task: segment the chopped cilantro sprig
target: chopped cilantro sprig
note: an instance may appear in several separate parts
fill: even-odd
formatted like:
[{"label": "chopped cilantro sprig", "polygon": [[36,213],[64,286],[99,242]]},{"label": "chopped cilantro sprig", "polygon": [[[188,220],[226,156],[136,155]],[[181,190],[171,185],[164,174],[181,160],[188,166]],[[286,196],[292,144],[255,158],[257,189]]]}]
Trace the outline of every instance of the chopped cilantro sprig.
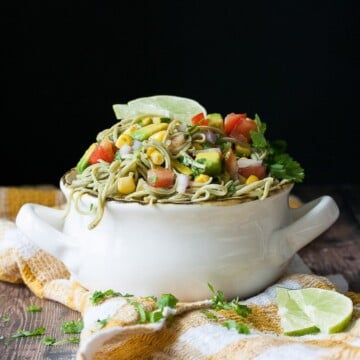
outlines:
[{"label": "chopped cilantro sprig", "polygon": [[17,333],[14,334],[10,337],[14,338],[25,337],[39,336],[44,334],[45,332],[45,328],[43,327],[39,327],[32,331],[21,329],[19,329]]},{"label": "chopped cilantro sprig", "polygon": [[109,289],[105,291],[95,291],[90,298],[90,302],[95,305],[100,303],[104,301],[106,299],[112,297],[116,297],[120,296],[125,297],[132,297],[133,295],[127,293],[125,294],[118,292],[113,291],[115,290]]},{"label": "chopped cilantro sprig", "polygon": [[62,333],[67,334],[77,334],[81,333],[82,329],[83,329],[84,325],[82,320],[76,321],[71,320],[71,321],[64,322],[61,326],[60,330],[61,330]]},{"label": "chopped cilantro sprig", "polygon": [[40,306],[35,305],[31,305],[27,307],[27,311],[30,312],[40,312],[42,311],[42,307]]},{"label": "chopped cilantro sprig", "polygon": [[[208,284],[208,286],[211,291],[213,295],[211,299],[212,303],[211,308],[215,310],[233,310],[237,314],[245,318],[253,311],[246,305],[240,304],[239,300],[240,299],[236,298],[230,301],[230,302],[226,300],[223,292],[219,290],[215,290],[211,284]],[[240,322],[233,320],[228,320],[222,323],[223,326],[229,329],[235,329],[238,333],[249,334],[250,332],[249,328],[244,324]],[[208,312],[204,313],[207,318],[216,320],[217,322],[218,318],[214,314]]]},{"label": "chopped cilantro sprig", "polygon": [[151,311],[145,310],[142,304],[138,302],[133,300],[128,301],[132,304],[139,315],[139,323],[155,323],[159,321],[164,317],[163,312],[165,307],[174,308],[179,300],[172,294],[162,294],[159,299],[153,298],[156,302],[156,306],[155,310]]},{"label": "chopped cilantro sprig", "polygon": [[253,147],[263,154],[265,154],[264,163],[269,169],[269,175],[280,180],[285,179],[297,182],[302,182],[304,178],[304,170],[299,162],[295,161],[287,152],[287,144],[284,140],[269,141],[265,138],[266,124],[261,121],[260,117],[256,114],[254,120],[258,126],[258,131],[251,131],[250,134]]}]

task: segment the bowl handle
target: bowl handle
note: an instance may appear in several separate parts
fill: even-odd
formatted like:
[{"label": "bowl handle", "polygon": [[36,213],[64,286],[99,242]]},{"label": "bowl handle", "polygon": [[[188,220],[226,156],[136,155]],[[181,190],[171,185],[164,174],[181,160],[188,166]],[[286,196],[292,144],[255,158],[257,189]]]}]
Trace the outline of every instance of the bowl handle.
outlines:
[{"label": "bowl handle", "polygon": [[309,243],[326,230],[336,221],[339,215],[339,209],[333,198],[327,195],[325,195],[309,202],[298,208],[290,208],[291,217],[293,222],[287,226],[274,232],[272,236],[277,238],[271,243],[279,245],[278,252],[283,257],[288,259],[294,255],[299,250]]},{"label": "bowl handle", "polygon": [[64,210],[60,210],[37,204],[27,203],[22,206],[19,211],[16,218],[16,225],[22,232],[40,248],[59,259],[65,264],[69,271],[76,274],[79,266],[79,260],[78,256],[79,252],[79,248],[72,240],[69,236],[61,232],[64,220]]}]

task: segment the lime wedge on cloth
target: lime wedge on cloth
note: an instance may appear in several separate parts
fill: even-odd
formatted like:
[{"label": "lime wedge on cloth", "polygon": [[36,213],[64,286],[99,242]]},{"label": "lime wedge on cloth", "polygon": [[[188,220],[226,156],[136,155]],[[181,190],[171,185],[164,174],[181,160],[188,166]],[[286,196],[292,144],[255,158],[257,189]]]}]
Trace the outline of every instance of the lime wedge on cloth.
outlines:
[{"label": "lime wedge on cloth", "polygon": [[276,292],[278,307],[278,313],[281,320],[281,324],[283,331],[285,335],[295,336],[318,332],[319,330],[315,325],[296,303],[295,301],[290,298],[288,289],[283,288],[277,288]]},{"label": "lime wedge on cloth", "polygon": [[276,295],[278,306],[278,311],[281,321],[281,325],[285,335],[302,335],[312,333],[318,329],[323,333],[333,333],[342,331],[347,325],[352,317],[353,309],[353,303],[349,298],[342,294],[335,291],[316,288],[311,288],[292,290],[281,288],[276,288],[277,293]]},{"label": "lime wedge on cloth", "polygon": [[156,96],[138,98],[130,101],[126,104],[114,104],[113,107],[114,112],[117,119],[127,119],[148,114],[155,115],[188,121],[190,123],[191,118],[195,115],[202,113],[206,116],[206,111],[204,107],[196,101],[188,98],[170,95],[154,95]]}]

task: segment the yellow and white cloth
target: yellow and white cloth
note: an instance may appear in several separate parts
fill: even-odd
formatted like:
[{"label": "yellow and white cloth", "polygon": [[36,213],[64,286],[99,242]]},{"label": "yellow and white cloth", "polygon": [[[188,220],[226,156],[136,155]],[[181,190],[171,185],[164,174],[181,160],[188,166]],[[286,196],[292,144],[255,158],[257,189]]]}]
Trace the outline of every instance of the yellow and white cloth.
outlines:
[{"label": "yellow and white cloth", "polygon": [[[91,294],[79,284],[72,280],[68,271],[62,262],[35,246],[15,227],[14,220],[21,205],[28,202],[35,202],[50,206],[60,206],[64,200],[59,190],[52,187],[0,187],[0,280],[13,283],[24,283],[36,296],[56,301],[80,313],[85,323],[77,355],[77,360],[162,359],[194,359],[198,360],[239,359],[279,359],[283,358],[298,359],[360,359],[360,294],[349,292],[344,293],[353,300],[354,308],[353,318],[345,332],[329,335],[320,334],[297,337],[283,336],[275,302],[275,286],[280,285],[290,288],[317,287],[327,289],[346,290],[335,287],[335,282],[323,277],[313,275],[298,256],[295,256],[283,278],[260,294],[243,301],[252,309],[252,313],[244,320],[230,310],[222,310],[217,314],[220,321],[209,319],[202,310],[209,308],[211,300],[194,303],[177,303],[175,311],[168,311],[158,323],[139,324],[139,315],[135,308],[122,297],[112,297],[97,305],[93,305],[90,301]],[[250,334],[240,334],[221,325],[221,322],[230,319],[243,321],[250,327]],[[152,310],[155,304],[147,298],[136,299],[147,310]],[[102,329],[98,325],[98,319],[107,319],[106,325]]]}]

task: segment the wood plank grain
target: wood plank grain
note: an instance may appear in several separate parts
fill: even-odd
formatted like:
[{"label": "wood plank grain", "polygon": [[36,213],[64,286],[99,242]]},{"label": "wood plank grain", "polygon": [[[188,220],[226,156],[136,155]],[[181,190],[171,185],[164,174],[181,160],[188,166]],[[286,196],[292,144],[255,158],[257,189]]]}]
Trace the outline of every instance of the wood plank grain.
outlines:
[{"label": "wood plank grain", "polygon": [[[63,305],[53,301],[41,299],[33,295],[31,291],[24,285],[17,285],[0,282],[0,336],[4,338],[0,342],[0,359],[13,360],[17,359],[26,360],[41,360],[45,359],[68,360],[75,359],[78,345],[70,344],[55,346],[46,346],[41,341],[44,336],[27,337],[12,339],[11,335],[15,334],[20,329],[32,331],[37,328],[43,326],[46,330],[45,336],[52,336],[59,340],[67,336],[61,333],[60,327],[63,322],[67,321],[80,319],[80,314],[67,308]],[[44,309],[40,312],[31,313],[26,310],[29,305],[35,305],[40,306]],[[2,321],[3,316],[9,316],[9,322]]]},{"label": "wood plank grain", "polygon": [[343,187],[343,197],[347,202],[347,204],[351,210],[356,221],[359,227],[360,225],[360,184],[345,184]]},{"label": "wood plank grain", "polygon": [[340,214],[338,219],[331,227],[305,247],[299,251],[300,255],[313,272],[320,275],[342,274],[348,282],[350,290],[360,292],[360,230],[354,212],[355,207],[354,194],[356,187],[352,188],[341,186],[336,187],[330,186],[298,186],[295,193],[306,202],[323,195],[327,195],[332,196],[338,205],[340,210]]}]

